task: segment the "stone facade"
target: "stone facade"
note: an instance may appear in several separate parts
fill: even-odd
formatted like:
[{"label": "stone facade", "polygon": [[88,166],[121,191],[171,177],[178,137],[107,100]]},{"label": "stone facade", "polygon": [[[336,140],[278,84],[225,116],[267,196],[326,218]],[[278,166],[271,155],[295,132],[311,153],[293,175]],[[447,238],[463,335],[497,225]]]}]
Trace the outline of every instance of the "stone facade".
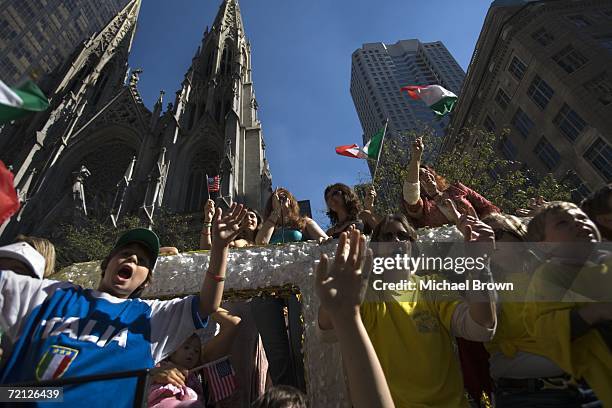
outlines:
[{"label": "stone facade", "polygon": [[125,214],[139,214],[147,225],[153,225],[155,212],[162,206],[171,212],[186,213],[201,211],[203,202],[208,196],[205,176],[221,175],[220,198],[226,202],[237,201],[260,211],[271,193],[271,177],[265,155],[265,148],[252,81],[250,45],[246,38],[237,0],[224,0],[211,29],[207,30],[172,104],[163,109],[163,90],[151,113],[144,105],[137,88],[141,70],[130,70],[127,63],[142,0],[132,0],[100,33],[88,40],[48,94],[51,100],[51,109],[4,128],[0,133],[0,159],[12,167],[22,204],[19,214],[1,228],[2,240],[9,240],[17,233],[39,234],[48,233],[62,220],[72,220],[87,213],[116,223]]},{"label": "stone facade", "polygon": [[461,128],[476,126],[501,134],[502,129],[510,129],[509,135],[500,139],[500,153],[510,160],[516,160],[537,174],[551,173],[557,178],[570,183],[574,189],[574,199],[578,200],[612,180],[612,30],[612,0],[588,0],[579,2],[568,0],[542,1],[494,1],[487,14],[445,142],[445,149],[456,147],[468,150],[473,142],[462,137]]}]

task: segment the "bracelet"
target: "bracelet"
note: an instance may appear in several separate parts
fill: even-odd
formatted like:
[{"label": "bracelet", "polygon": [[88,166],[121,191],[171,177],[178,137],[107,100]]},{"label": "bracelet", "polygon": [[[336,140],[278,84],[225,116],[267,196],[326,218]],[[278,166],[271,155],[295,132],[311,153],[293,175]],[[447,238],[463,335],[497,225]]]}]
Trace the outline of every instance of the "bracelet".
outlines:
[{"label": "bracelet", "polygon": [[206,274],[212,278],[217,282],[221,282],[225,281],[225,276],[216,275],[212,274],[208,269],[206,273]]},{"label": "bracelet", "polygon": [[208,228],[212,227],[212,222],[206,222],[206,220],[203,224],[204,227],[207,228]]}]

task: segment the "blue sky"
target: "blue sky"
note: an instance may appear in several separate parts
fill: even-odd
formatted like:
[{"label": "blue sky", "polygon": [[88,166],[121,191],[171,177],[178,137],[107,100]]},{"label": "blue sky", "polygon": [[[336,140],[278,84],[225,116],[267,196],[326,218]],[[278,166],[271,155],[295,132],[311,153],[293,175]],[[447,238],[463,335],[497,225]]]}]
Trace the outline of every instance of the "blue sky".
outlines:
[{"label": "blue sky", "polygon": [[[285,186],[300,199],[310,199],[314,218],[322,224],[327,224],[327,218],[320,212],[325,209],[323,189],[336,181],[352,185],[369,178],[365,161],[335,155],[334,146],[361,142],[362,131],[349,91],[352,52],[364,43],[373,42],[394,43],[399,40],[417,38],[423,42],[441,40],[466,71],[491,0],[385,0],[241,0],[240,5],[247,36],[251,42],[253,77],[274,186]],[[201,39],[205,27],[212,24],[222,0],[144,0],[142,6],[137,33],[130,58],[130,66],[144,68],[139,88],[146,105],[151,108],[163,88],[166,92],[166,103],[173,99]]]}]

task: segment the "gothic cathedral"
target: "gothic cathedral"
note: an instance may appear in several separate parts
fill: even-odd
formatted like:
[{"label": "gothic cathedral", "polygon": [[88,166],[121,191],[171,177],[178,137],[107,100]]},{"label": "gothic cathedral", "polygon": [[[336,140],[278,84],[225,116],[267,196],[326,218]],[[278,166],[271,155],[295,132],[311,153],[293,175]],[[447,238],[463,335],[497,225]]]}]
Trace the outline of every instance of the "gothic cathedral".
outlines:
[{"label": "gothic cathedral", "polygon": [[127,63],[142,0],[132,0],[102,31],[88,40],[61,69],[41,84],[51,101],[50,109],[0,130],[0,159],[12,167],[22,206],[21,211],[0,229],[4,241],[18,233],[37,234],[50,231],[62,220],[67,221],[76,216],[96,216],[116,223],[125,214],[138,214],[152,227],[156,212],[162,207],[174,213],[198,213],[208,197],[207,177],[220,176],[219,203],[239,202],[261,211],[271,193],[271,179],[252,81],[250,44],[246,38],[237,0],[223,0],[211,30],[207,30],[173,102],[163,109],[163,90],[151,113],[143,103],[138,91],[139,69],[130,70]]}]

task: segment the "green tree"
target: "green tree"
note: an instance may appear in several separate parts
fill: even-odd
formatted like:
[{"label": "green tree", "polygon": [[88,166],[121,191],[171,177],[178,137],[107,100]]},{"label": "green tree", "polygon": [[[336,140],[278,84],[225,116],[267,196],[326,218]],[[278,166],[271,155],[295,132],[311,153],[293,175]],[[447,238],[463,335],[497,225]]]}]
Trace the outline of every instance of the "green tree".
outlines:
[{"label": "green tree", "polygon": [[[501,139],[493,133],[477,129],[465,129],[463,135],[465,140],[470,140],[470,148],[462,150],[455,148],[449,151],[442,151],[441,138],[437,137],[431,129],[424,129],[419,132],[413,131],[404,132],[400,135],[386,138],[374,183],[378,196],[375,208],[381,214],[385,214],[400,211],[402,187],[410,157],[410,144],[418,137],[422,137],[425,144],[425,164],[432,164],[437,173],[444,177],[451,183],[460,182],[478,192],[506,212],[513,213],[519,208],[526,208],[530,198],[540,196],[548,200],[570,200],[570,187],[558,181],[550,174],[541,176],[529,174],[520,162],[507,160],[499,153],[498,146]],[[356,187],[362,198],[370,185],[371,180],[363,180],[363,183]]]}]

